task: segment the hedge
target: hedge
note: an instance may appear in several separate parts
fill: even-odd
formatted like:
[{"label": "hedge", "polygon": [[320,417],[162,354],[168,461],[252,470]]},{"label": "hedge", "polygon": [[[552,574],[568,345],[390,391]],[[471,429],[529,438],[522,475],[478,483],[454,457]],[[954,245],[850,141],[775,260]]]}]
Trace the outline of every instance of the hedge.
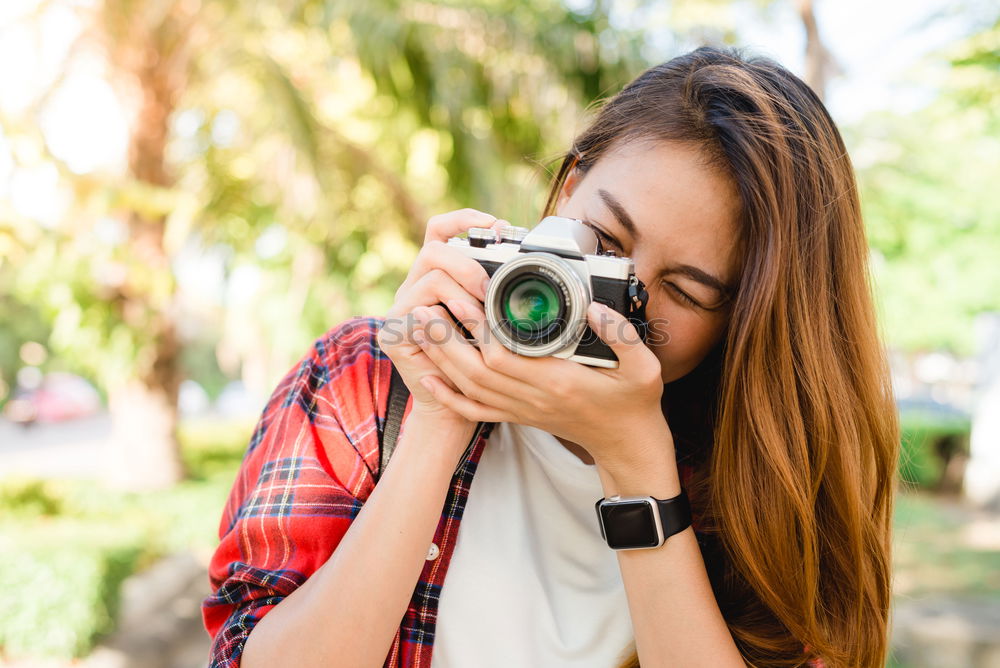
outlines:
[{"label": "hedge", "polygon": [[944,471],[945,462],[935,451],[935,445],[941,438],[955,438],[967,452],[971,424],[970,419],[966,416],[919,409],[909,409],[900,412],[901,444],[899,471],[900,478],[905,482],[923,488],[935,488],[940,484]]},{"label": "hedge", "polygon": [[146,493],[127,493],[107,489],[93,482],[66,480],[0,479],[0,658],[47,657],[65,659],[87,655],[101,636],[114,630],[120,599],[121,585],[125,578],[165,554],[181,551],[207,552],[217,544],[217,522],[253,425],[228,423],[186,423],[181,428],[182,452],[191,478],[168,490]]},{"label": "hedge", "polygon": [[48,656],[57,657],[76,657],[86,655],[99,635],[112,631],[118,608],[122,581],[132,572],[142,551],[143,537],[140,532],[125,530],[118,526],[77,520],[46,519],[36,522],[4,522],[0,536],[0,644],[8,658]]}]

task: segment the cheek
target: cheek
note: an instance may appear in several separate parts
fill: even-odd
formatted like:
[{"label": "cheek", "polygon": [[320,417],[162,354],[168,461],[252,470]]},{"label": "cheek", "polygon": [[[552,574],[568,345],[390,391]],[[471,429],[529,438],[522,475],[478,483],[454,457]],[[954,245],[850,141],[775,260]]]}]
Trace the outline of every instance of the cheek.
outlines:
[{"label": "cheek", "polygon": [[717,317],[706,317],[678,305],[651,303],[648,312],[650,326],[648,344],[661,364],[663,382],[667,383],[682,377],[691,371],[701,362],[717,341],[724,326]]}]

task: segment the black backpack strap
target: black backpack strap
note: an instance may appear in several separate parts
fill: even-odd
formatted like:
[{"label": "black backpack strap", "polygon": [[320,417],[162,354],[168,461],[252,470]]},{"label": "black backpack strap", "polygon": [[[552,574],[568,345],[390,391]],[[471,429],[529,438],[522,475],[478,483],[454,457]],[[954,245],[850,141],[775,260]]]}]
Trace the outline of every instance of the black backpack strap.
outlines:
[{"label": "black backpack strap", "polygon": [[391,372],[385,419],[383,423],[383,428],[379,432],[380,454],[380,466],[377,477],[380,477],[393,453],[397,443],[404,414],[410,392],[395,366],[391,364]]}]

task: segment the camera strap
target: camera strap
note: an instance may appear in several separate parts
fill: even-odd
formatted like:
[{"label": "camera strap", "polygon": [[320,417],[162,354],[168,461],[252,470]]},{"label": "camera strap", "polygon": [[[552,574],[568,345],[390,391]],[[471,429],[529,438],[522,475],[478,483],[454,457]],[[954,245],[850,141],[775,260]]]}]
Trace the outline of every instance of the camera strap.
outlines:
[{"label": "camera strap", "polygon": [[375,481],[380,477],[393,453],[397,443],[404,414],[409,395],[409,390],[395,366],[391,364],[391,373],[385,418],[379,431],[380,465]]}]

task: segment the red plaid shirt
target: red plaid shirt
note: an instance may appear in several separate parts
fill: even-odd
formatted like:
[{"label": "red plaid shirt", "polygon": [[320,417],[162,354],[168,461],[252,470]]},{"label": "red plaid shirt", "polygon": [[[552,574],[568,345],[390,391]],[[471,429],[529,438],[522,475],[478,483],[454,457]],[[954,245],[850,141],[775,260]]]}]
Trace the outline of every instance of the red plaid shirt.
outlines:
[{"label": "red plaid shirt", "polygon": [[[208,569],[213,592],[202,604],[204,625],[213,638],[210,665],[214,668],[238,667],[246,639],[260,618],[299,586],[330,557],[371,492],[380,463],[378,430],[385,416],[391,364],[375,342],[380,320],[356,318],[340,325],[315,342],[312,350],[280,383],[263,411],[223,512],[220,527],[220,542]],[[441,550],[437,559],[426,562],[384,665],[430,667],[438,598],[454,548],[470,484],[487,438],[484,432],[454,474],[434,540]]]},{"label": "red plaid shirt", "polygon": [[[223,512],[219,530],[221,542],[211,560],[209,573],[213,594],[202,602],[203,623],[213,639],[210,668],[238,668],[246,640],[258,620],[299,586],[330,557],[371,492],[380,463],[378,430],[385,418],[391,363],[378,347],[375,337],[382,321],[371,318],[356,318],[341,324],[316,341],[310,353],[280,382],[262,413]],[[385,662],[385,667],[430,668],[439,596],[452,556],[466,500],[488,433],[484,431],[454,474],[433,542],[441,549],[438,558],[426,562]],[[687,481],[691,468],[681,465],[681,481]]]}]

